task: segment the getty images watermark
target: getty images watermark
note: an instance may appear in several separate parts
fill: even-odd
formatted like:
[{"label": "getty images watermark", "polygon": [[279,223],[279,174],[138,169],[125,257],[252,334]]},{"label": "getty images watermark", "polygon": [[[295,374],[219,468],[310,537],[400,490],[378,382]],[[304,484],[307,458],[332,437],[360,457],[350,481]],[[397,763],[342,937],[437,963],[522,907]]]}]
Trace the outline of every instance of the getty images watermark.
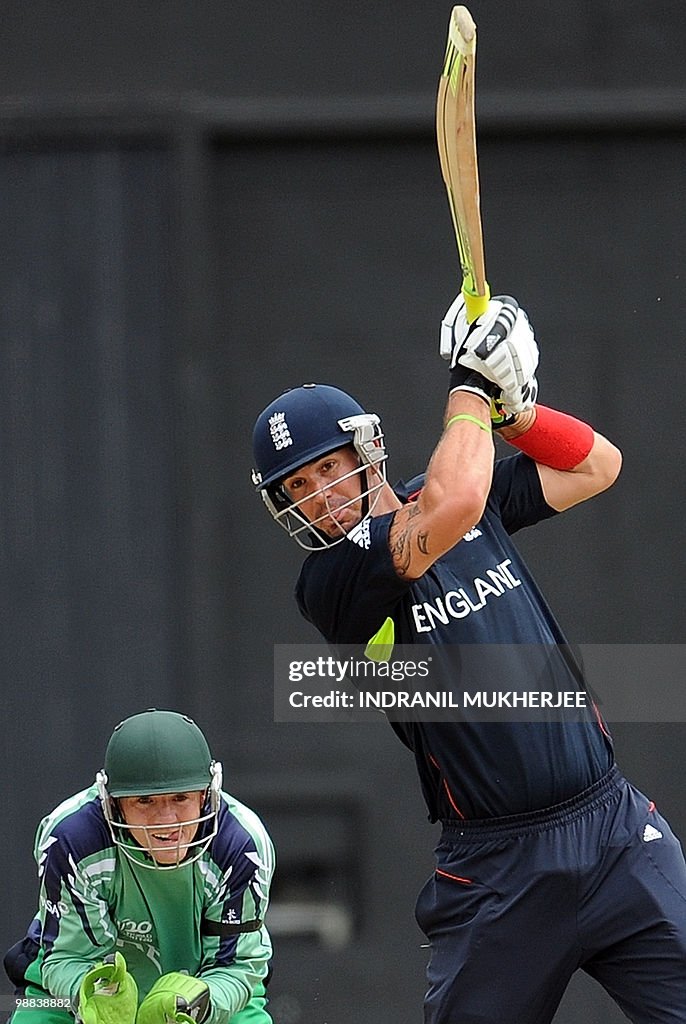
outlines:
[{"label": "getty images watermark", "polygon": [[277,722],[330,722],[379,720],[381,716],[422,721],[597,721],[600,717],[609,722],[686,722],[686,645],[484,645],[436,646],[397,645],[366,653],[362,647],[342,645],[333,649],[325,645],[277,645],[274,650],[274,717]]}]

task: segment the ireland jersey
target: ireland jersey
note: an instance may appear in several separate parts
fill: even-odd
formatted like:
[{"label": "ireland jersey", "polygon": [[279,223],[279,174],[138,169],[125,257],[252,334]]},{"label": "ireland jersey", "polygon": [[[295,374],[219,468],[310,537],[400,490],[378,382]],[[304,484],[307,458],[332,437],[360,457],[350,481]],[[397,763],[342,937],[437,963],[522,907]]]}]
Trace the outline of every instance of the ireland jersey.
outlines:
[{"label": "ireland jersey", "polygon": [[114,846],[95,785],[61,804],[38,828],[34,850],[40,879],[40,906],[23,947],[30,961],[23,971],[25,981],[74,1006],[83,975],[109,953],[120,950],[137,984],[141,1001],[161,974],[180,970],[201,978],[209,985],[212,1011],[209,1024],[223,1024],[246,1006],[256,993],[262,994],[272,950],[264,921],[274,863],[272,842],[256,814],[224,792],[218,814],[217,833],[199,860],[170,870],[157,870],[132,862]]}]

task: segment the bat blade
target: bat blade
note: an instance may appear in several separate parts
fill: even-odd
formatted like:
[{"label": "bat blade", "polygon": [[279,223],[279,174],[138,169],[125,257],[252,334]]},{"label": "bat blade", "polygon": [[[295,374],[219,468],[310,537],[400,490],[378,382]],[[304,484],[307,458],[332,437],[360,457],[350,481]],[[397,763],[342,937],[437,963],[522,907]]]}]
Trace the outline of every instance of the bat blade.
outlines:
[{"label": "bat blade", "polygon": [[454,6],[450,19],[445,57],[437,95],[436,128],[440,164],[455,232],[462,275],[462,291],[465,299],[468,322],[472,322],[486,309],[490,293],[486,278],[480,206],[480,194],[476,142],[475,109],[475,92],[476,26],[468,9],[463,6]]}]

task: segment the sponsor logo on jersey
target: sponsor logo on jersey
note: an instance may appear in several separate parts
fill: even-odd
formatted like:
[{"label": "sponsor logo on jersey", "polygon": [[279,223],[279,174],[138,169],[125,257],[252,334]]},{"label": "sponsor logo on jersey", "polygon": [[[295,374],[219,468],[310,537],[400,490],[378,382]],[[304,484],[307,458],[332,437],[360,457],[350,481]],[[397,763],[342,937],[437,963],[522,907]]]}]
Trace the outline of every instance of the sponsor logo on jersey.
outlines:
[{"label": "sponsor logo on jersey", "polygon": [[44,897],[41,902],[47,913],[48,913],[58,918],[65,916],[69,913],[69,906],[63,901],[54,902]]},{"label": "sponsor logo on jersey", "polygon": [[461,619],[480,611],[491,601],[520,586],[523,582],[510,571],[511,559],[499,563],[492,569],[486,570],[483,576],[475,577],[470,586],[448,591],[430,601],[419,602],[411,607],[415,626],[418,633],[430,632],[439,625],[447,625],[451,619]]},{"label": "sponsor logo on jersey", "polygon": [[277,451],[281,450],[293,444],[293,440],[286,422],[284,412],[275,412],[269,419],[269,426],[271,438]]},{"label": "sponsor logo on jersey", "polygon": [[348,534],[347,538],[366,550],[370,548],[371,539],[370,536],[370,524],[369,519],[365,519],[354,527]]},{"label": "sponsor logo on jersey", "polygon": [[462,540],[469,542],[474,540],[482,536],[482,531],[477,528],[478,527],[473,527],[463,536]]},{"label": "sponsor logo on jersey", "polygon": [[127,939],[148,942],[152,941],[151,935],[153,928],[152,922],[145,920],[138,922],[131,919],[124,919],[116,921],[119,932]]},{"label": "sponsor logo on jersey", "polygon": [[649,842],[663,838],[663,833],[650,824],[646,824],[643,833],[643,842]]}]

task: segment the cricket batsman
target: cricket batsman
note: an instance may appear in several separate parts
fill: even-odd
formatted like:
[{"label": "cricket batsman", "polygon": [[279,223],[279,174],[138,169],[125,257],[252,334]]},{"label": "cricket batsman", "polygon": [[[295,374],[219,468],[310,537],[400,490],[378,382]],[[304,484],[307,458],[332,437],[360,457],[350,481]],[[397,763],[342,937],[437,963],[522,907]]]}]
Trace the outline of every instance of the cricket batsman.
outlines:
[{"label": "cricket batsman", "polygon": [[[506,689],[524,679],[531,650],[544,651],[551,666],[546,688],[561,692],[586,690],[583,676],[548,605],[513,542],[513,535],[595,496],[613,484],[622,466],[619,449],[587,423],[537,402],[538,347],[527,316],[514,299],[504,296],[488,301],[486,312],[469,325],[462,296],[458,296],[441,323],[441,351],[450,363],[450,388],[441,432],[425,473],[406,485],[390,486],[386,478],[386,450],[379,419],[338,388],[320,384],[298,386],[274,399],[257,418],[253,438],[256,488],[273,518],[309,552],[295,588],[299,609],[331,645],[415,644],[440,661],[449,647],[477,660],[495,645],[507,652]],[[418,897],[415,916],[430,945],[425,1024],[549,1024],[573,973],[580,968],[600,983],[634,1024],[686,1024],[686,866],[679,842],[653,802],[629,784],[615,763],[611,736],[593,701],[573,719],[553,714],[526,721],[464,716],[430,722],[396,711],[390,725],[413,755],[431,821],[441,823],[434,870]],[[513,455],[495,460],[492,428],[514,448]],[[465,682],[456,667],[450,683],[458,697]]]}]

